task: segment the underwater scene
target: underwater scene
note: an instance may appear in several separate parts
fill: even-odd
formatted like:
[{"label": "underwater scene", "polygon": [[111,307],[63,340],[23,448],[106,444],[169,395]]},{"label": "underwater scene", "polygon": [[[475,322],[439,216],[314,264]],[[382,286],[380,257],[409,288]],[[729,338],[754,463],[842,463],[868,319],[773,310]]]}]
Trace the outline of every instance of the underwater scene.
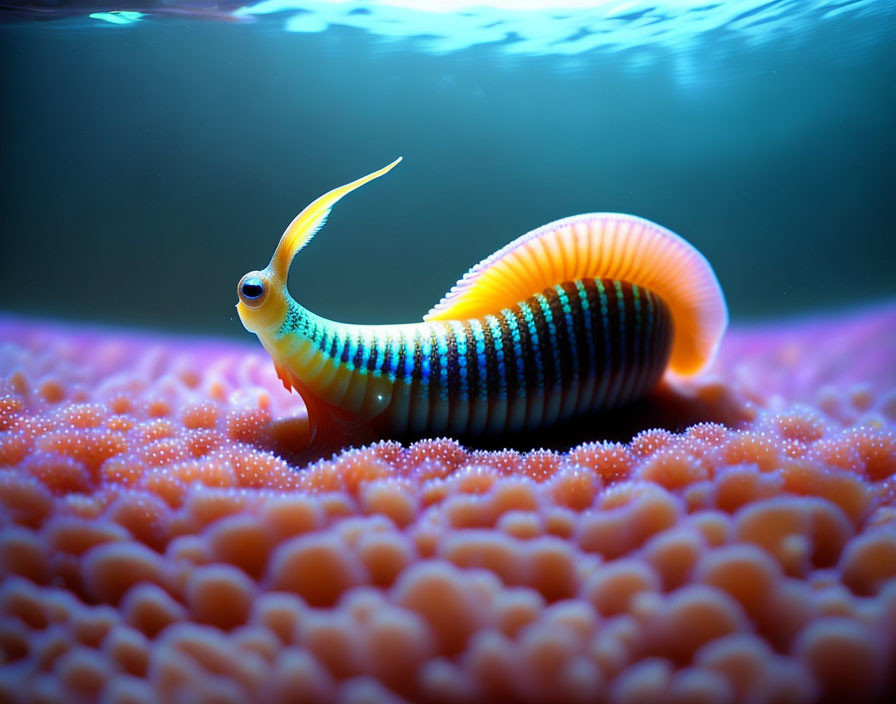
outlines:
[{"label": "underwater scene", "polygon": [[0,703],[59,703],[782,704],[896,702],[896,3],[878,0],[126,0],[3,0],[0,8]]}]

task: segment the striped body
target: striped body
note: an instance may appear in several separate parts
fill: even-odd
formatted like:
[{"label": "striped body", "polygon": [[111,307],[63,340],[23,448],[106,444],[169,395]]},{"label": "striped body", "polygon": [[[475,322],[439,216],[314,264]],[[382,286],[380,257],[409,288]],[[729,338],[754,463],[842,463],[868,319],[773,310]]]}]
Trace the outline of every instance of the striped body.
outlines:
[{"label": "striped body", "polygon": [[556,220],[520,236],[471,268],[417,324],[369,326],[339,324],[307,311],[290,297],[286,284],[292,258],[313,238],[341,197],[390,171],[400,160],[316,198],[286,228],[267,267],[246,273],[237,285],[239,317],[248,331],[255,333],[270,354],[283,384],[303,396],[307,420],[292,425],[298,449],[304,445],[307,457],[319,456],[337,447],[387,436],[504,434],[551,427],[575,417],[635,400],[657,384],[667,368],[676,375],[690,376],[704,369],[714,356],[727,323],[727,309],[717,280],[705,257],[675,233],[645,219],[619,213],[586,213]]},{"label": "striped body", "polygon": [[558,284],[494,314],[462,321],[436,321],[403,325],[364,326],[336,323],[312,314],[290,298],[286,320],[269,342],[306,389],[332,406],[378,424],[392,434],[432,434],[481,435],[540,428],[635,399],[654,386],[662,375],[669,357],[673,333],[672,317],[666,303],[647,289],[618,280],[587,278]]}]

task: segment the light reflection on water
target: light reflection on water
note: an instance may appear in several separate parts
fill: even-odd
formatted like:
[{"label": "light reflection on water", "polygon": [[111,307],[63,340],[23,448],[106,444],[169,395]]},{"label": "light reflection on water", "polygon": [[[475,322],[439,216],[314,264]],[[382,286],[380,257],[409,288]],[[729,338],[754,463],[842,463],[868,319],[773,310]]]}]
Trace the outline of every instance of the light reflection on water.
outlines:
[{"label": "light reflection on water", "polygon": [[782,34],[801,34],[817,23],[844,14],[891,13],[895,5],[885,0],[652,0],[360,0],[263,0],[234,12],[235,17],[281,17],[286,31],[307,33],[324,31],[335,26],[354,27],[386,38],[416,37],[424,49],[436,52],[448,52],[483,44],[498,44],[507,53],[535,55],[576,55],[596,49],[613,51],[655,45],[685,50],[690,43],[713,31],[729,33],[760,43]]},{"label": "light reflection on water", "polygon": [[658,48],[687,54],[708,37],[732,37],[757,46],[782,37],[805,38],[821,23],[841,17],[879,16],[887,18],[873,35],[854,38],[857,44],[872,42],[892,34],[896,5],[892,0],[266,0],[243,5],[231,0],[146,0],[130,11],[121,7],[96,5],[86,9],[87,3],[62,0],[33,0],[23,4],[9,3],[4,8],[11,17],[81,17],[96,25],[122,27],[170,17],[219,21],[257,23],[295,33],[320,33],[335,28],[351,28],[390,41],[409,39],[417,49],[433,53],[447,53],[481,45],[493,45],[509,55],[579,56],[587,53]]}]

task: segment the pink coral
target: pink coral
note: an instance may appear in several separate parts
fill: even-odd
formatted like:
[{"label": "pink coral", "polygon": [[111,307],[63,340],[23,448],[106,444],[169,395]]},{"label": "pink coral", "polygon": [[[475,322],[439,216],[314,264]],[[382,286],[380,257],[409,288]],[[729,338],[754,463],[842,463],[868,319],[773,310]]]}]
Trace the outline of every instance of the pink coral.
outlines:
[{"label": "pink coral", "polygon": [[253,348],[75,330],[10,319],[0,323],[0,701],[156,701],[373,702],[603,701],[615,702],[869,701],[896,692],[896,308],[846,318],[731,334],[710,377],[659,392],[653,400],[600,426],[603,438],[564,451],[469,450],[451,439],[429,439],[406,446],[386,440],[299,468],[290,463],[289,430],[302,420],[301,401],[281,390],[268,360]]}]

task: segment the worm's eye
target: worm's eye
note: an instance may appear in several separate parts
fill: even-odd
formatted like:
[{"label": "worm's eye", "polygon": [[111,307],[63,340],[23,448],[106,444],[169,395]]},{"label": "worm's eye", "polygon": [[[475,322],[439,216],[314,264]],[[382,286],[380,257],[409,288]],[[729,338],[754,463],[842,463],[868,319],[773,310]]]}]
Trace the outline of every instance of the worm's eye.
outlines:
[{"label": "worm's eye", "polygon": [[266,285],[259,276],[247,275],[240,281],[238,292],[241,300],[248,306],[253,307],[260,305],[264,298],[266,293]]},{"label": "worm's eye", "polygon": [[242,293],[245,298],[252,299],[258,298],[262,295],[264,290],[262,282],[256,278],[251,278],[243,282],[242,287]]}]

